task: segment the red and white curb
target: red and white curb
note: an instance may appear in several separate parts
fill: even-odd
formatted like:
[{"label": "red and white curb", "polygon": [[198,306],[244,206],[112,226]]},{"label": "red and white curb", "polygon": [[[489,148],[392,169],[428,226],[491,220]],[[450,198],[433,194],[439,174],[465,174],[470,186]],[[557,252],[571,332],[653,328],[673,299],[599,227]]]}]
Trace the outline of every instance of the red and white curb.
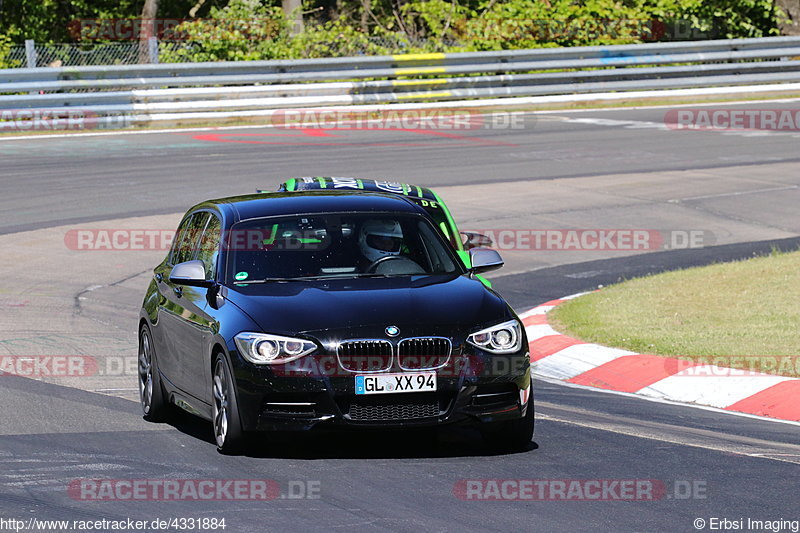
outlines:
[{"label": "red and white curb", "polygon": [[519,315],[523,322],[528,338],[534,374],[568,383],[639,395],[656,399],[714,407],[725,410],[790,421],[800,421],[800,379],[701,364],[689,360],[649,355],[587,343],[558,333],[548,324],[546,313],[557,305],[586,293],[582,293],[547,302]]}]

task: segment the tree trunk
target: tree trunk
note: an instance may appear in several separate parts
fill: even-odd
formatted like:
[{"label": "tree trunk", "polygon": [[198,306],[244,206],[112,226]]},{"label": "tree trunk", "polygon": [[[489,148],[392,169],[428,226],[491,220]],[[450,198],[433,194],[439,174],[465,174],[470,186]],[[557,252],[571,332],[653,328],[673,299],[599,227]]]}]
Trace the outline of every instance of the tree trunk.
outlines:
[{"label": "tree trunk", "polygon": [[361,30],[366,33],[368,32],[369,13],[371,10],[371,0],[361,0],[362,6],[361,12],[360,21]]},{"label": "tree trunk", "polygon": [[149,37],[155,36],[155,30],[156,26],[155,21],[158,9],[158,0],[145,0],[144,6],[142,11],[140,32],[139,37],[139,63],[150,63],[149,48]]},{"label": "tree trunk", "polygon": [[292,23],[291,35],[296,35],[302,32],[304,28],[302,13],[302,0],[282,0],[282,8],[286,16]]}]

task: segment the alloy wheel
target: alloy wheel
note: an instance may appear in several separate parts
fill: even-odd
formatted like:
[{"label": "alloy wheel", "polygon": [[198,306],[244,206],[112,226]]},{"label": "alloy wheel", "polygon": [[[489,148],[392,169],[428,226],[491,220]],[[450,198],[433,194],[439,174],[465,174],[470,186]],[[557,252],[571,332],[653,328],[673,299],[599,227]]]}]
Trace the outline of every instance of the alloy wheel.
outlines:
[{"label": "alloy wheel", "polygon": [[217,444],[220,447],[224,445],[228,430],[228,410],[229,406],[228,399],[228,388],[227,377],[223,361],[218,361],[215,367],[213,379],[213,423],[215,436]]},{"label": "alloy wheel", "polygon": [[140,400],[143,412],[145,415],[149,414],[152,406],[153,392],[153,368],[152,349],[149,336],[145,331],[142,331],[138,361],[139,384]]}]

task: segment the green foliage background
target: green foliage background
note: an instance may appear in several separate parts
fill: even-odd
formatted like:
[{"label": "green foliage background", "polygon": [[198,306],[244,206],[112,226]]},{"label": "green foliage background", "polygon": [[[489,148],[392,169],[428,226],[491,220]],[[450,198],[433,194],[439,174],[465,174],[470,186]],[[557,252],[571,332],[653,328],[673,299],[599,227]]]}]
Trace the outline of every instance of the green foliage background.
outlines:
[{"label": "green foliage background", "polygon": [[[306,0],[303,5],[304,31],[295,35],[277,0],[160,0],[158,18],[187,19],[180,27],[187,46],[163,52],[162,61],[210,61],[343,56],[347,55],[491,50],[589,45],[622,44],[671,39],[733,38],[777,35],[782,13],[771,0],[363,0]],[[3,0],[0,4],[0,59],[9,45],[31,38],[41,43],[71,42],[70,22],[77,19],[138,18],[145,0]],[[192,20],[189,16],[190,9],[198,7]]]}]

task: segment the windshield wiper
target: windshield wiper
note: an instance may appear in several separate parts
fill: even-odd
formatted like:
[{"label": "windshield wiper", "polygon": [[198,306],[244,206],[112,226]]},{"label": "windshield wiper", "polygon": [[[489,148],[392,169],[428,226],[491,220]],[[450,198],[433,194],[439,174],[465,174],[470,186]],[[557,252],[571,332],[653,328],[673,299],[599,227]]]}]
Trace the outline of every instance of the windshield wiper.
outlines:
[{"label": "windshield wiper", "polygon": [[260,284],[273,282],[308,281],[326,279],[343,279],[355,277],[359,277],[356,275],[352,276],[348,275],[347,276],[337,275],[315,275],[311,276],[302,276],[287,278],[266,278],[254,280],[250,280],[234,281],[234,284]]},{"label": "windshield wiper", "polygon": [[272,282],[311,281],[316,280],[345,279],[368,278],[383,278],[398,277],[386,274],[372,273],[366,273],[360,274],[356,273],[348,274],[347,275],[337,274],[303,276],[288,278],[267,278],[252,280],[233,281],[234,285],[258,284],[262,284]]},{"label": "windshield wiper", "polygon": [[291,278],[262,278],[264,279],[244,280],[234,280],[233,283],[235,285],[260,284],[272,282],[278,282],[291,281]]}]

